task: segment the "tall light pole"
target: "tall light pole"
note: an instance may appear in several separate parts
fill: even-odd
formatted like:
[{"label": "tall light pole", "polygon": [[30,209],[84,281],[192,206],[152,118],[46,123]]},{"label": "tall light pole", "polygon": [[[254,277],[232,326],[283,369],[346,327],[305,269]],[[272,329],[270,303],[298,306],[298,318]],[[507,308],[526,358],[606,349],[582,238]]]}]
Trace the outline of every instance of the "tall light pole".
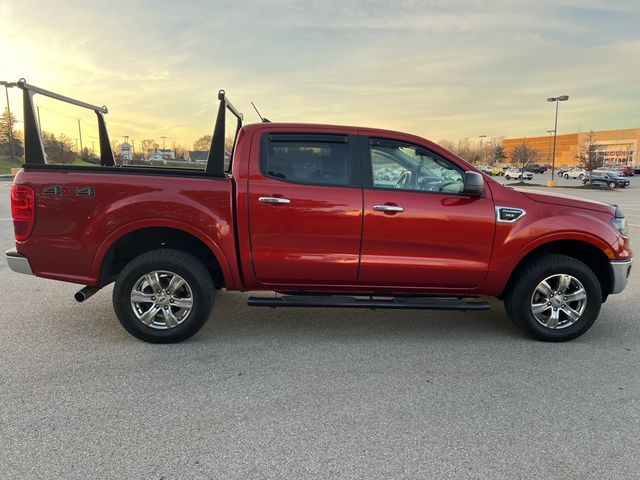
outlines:
[{"label": "tall light pole", "polygon": [[549,133],[549,141],[548,158],[548,162],[546,163],[550,164],[551,160],[551,149],[552,141],[551,134],[556,132],[554,131],[556,130],[547,130],[547,133]]},{"label": "tall light pole", "polygon": [[485,137],[486,139],[486,135],[479,135],[480,140],[481,154],[481,163],[484,164],[484,158],[483,141]]},{"label": "tall light pole", "polygon": [[10,144],[11,164],[13,168],[16,164],[16,160],[15,155],[13,134],[12,129],[13,131],[13,124],[12,120],[9,100],[8,91],[9,86],[7,82],[3,82],[5,87],[7,111],[8,115],[9,123],[9,138]]},{"label": "tall light pole", "polygon": [[552,165],[552,176],[551,180],[552,184],[551,187],[555,182],[555,158],[556,150],[557,130],[558,106],[560,101],[567,101],[570,97],[567,95],[562,95],[557,97],[551,97],[547,98],[547,102],[555,102],[556,106],[555,113],[554,136],[553,148]]},{"label": "tall light pole", "polygon": [[163,141],[163,153],[164,155],[165,146],[165,142],[166,136],[162,136],[160,137]]}]

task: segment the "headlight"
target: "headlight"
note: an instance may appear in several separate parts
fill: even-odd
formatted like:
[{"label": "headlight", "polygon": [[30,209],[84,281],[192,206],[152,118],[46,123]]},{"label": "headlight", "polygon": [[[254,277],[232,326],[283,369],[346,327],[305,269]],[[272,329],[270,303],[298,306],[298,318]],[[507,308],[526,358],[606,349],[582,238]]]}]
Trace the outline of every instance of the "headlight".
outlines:
[{"label": "headlight", "polygon": [[616,207],[614,217],[611,222],[612,224],[621,234],[626,236],[628,233],[627,226],[627,222],[625,217],[621,209],[617,205],[613,205]]}]

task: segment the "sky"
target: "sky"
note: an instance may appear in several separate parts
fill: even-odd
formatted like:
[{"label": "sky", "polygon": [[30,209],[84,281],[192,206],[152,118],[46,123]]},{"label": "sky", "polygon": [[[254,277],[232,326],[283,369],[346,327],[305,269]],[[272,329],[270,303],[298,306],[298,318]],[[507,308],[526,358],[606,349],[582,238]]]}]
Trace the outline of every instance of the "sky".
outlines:
[{"label": "sky", "polygon": [[[254,100],[263,115],[274,121],[359,125],[405,131],[437,141],[444,139],[538,136],[553,128],[554,106],[545,98],[566,94],[571,98],[560,106],[558,133],[640,127],[640,0],[482,0],[366,1],[337,0],[309,1],[130,0],[0,1],[0,81],[26,78],[29,83],[92,103],[110,107],[107,119],[111,137],[151,138],[190,147],[197,138],[212,131],[218,90],[223,88],[249,124],[259,120],[249,103]],[[39,99],[43,129],[76,137],[78,114]],[[19,92],[11,92],[12,109],[22,118]],[[91,115],[81,120],[88,130],[93,122]],[[86,132],[85,144],[97,134]]]}]

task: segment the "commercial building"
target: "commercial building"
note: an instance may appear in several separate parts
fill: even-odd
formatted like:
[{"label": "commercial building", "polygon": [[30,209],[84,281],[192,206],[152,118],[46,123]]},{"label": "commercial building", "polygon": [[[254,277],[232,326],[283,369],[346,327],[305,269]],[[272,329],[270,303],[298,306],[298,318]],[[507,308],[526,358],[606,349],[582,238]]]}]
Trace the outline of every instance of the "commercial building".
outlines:
[{"label": "commercial building", "polygon": [[[593,142],[596,146],[598,159],[604,164],[620,163],[634,166],[640,166],[640,159],[638,155],[640,144],[640,128],[616,130],[593,131]],[[582,132],[578,133],[558,135],[556,141],[556,148],[555,163],[556,167],[572,165],[577,165],[581,162],[578,157],[586,142],[589,132]],[[553,153],[553,134],[544,136],[534,137],[511,138],[503,140],[503,145],[507,154],[511,159],[511,153],[516,146],[525,142],[528,147],[538,152],[539,156],[538,162],[552,164],[551,158]]]}]

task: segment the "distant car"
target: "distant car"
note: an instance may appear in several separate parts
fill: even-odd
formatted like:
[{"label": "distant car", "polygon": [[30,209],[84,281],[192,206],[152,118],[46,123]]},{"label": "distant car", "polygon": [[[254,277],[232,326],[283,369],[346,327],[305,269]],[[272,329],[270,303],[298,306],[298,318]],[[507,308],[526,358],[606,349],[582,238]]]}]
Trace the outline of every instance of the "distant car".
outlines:
[{"label": "distant car", "polygon": [[530,163],[525,166],[525,172],[537,173],[538,174],[545,173],[547,169],[546,165],[539,164],[535,163]]},{"label": "distant car", "polygon": [[530,172],[526,171],[522,174],[520,170],[514,168],[510,168],[505,171],[504,175],[507,180],[513,179],[518,180],[520,179],[529,180],[533,179],[533,174]]},{"label": "distant car", "polygon": [[633,176],[634,174],[634,168],[630,166],[621,164],[619,165],[613,165],[609,168],[620,173],[621,173],[626,176]]},{"label": "distant car", "polygon": [[506,168],[508,168],[509,167],[499,166],[494,166],[487,172],[491,175],[497,175],[499,176],[504,175]]},{"label": "distant car", "polygon": [[567,171],[563,174],[564,178],[569,179],[578,179],[582,180],[587,174],[588,173],[585,169],[581,168],[574,168],[568,171]]},{"label": "distant car", "polygon": [[577,167],[571,166],[565,166],[556,170],[556,175],[563,176],[565,175],[563,174],[570,170],[575,168]]},{"label": "distant car", "polygon": [[593,171],[586,176],[583,180],[583,184],[590,185],[607,186],[612,189],[617,187],[620,188],[624,188],[630,185],[630,181],[620,175],[613,172]]}]

